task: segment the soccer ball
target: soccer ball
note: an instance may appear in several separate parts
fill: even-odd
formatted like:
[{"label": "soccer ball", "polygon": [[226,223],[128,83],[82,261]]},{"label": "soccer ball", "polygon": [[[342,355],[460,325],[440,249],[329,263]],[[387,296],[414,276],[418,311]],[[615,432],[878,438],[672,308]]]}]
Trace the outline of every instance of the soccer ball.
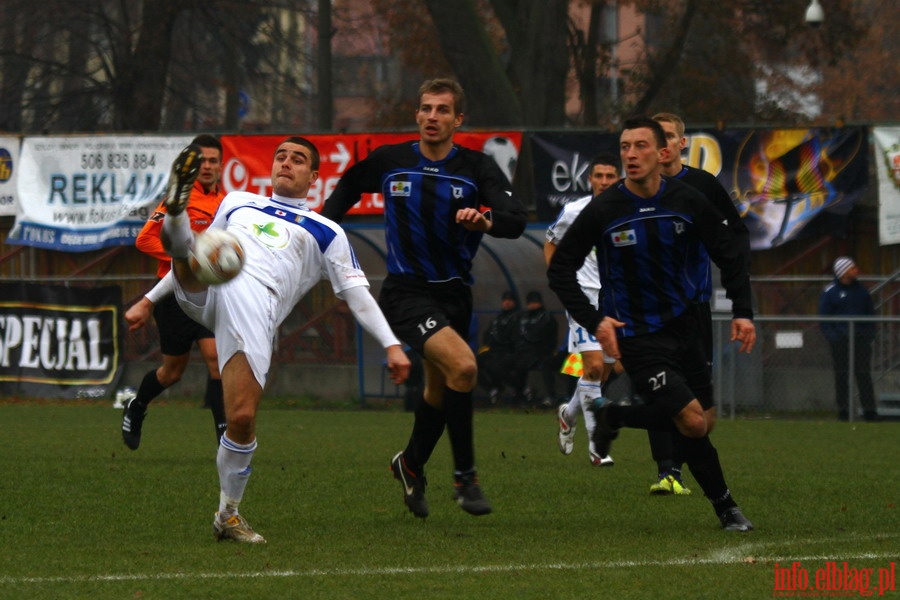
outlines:
[{"label": "soccer ball", "polygon": [[208,229],[196,236],[188,257],[189,266],[197,279],[203,283],[213,285],[224,283],[234,278],[241,271],[244,261],[244,253],[240,241],[232,234],[222,229]]}]

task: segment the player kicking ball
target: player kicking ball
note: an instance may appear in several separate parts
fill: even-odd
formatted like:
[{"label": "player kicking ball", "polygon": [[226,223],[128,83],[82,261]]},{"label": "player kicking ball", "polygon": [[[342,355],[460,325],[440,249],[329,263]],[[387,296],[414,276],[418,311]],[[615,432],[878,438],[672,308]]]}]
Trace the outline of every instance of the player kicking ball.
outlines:
[{"label": "player kicking ball", "polygon": [[[272,169],[272,195],[267,197],[240,191],[229,193],[223,200],[209,230],[227,231],[239,244],[243,258],[242,266],[232,278],[211,286],[203,275],[203,267],[191,266],[192,251],[197,254],[194,237],[183,213],[196,172],[197,149],[189,145],[176,159],[166,205],[167,214],[163,226],[163,242],[173,261],[173,271],[158,283],[161,293],[173,292],[187,315],[214,331],[223,386],[227,426],[216,455],[221,499],[212,524],[216,539],[265,544],[265,538],[253,530],[238,510],[251,474],[251,462],[258,445],[256,433],[257,412],[271,364],[273,346],[280,325],[306,293],[321,280],[328,279],[336,296],[345,301],[358,322],[385,347],[386,363],[393,382],[400,384],[408,377],[410,362],[369,291],[369,284],[341,227],[309,209],[305,200],[310,187],[318,178],[319,154],[313,142],[301,137],[288,137],[275,150]],[[132,329],[143,324],[132,323]]]}]

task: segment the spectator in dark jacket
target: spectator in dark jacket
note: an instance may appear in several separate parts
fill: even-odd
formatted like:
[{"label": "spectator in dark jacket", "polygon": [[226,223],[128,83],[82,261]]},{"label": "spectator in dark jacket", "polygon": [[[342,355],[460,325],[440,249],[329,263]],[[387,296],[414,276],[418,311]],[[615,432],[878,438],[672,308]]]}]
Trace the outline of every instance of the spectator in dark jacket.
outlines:
[{"label": "spectator in dark jacket", "polygon": [[[874,395],[871,371],[872,344],[875,332],[874,322],[854,322],[851,330],[850,321],[822,321],[819,326],[830,345],[834,366],[836,400],[839,411],[839,419],[846,421],[849,417],[848,401],[849,385],[850,332],[853,331],[853,367],[864,417],[869,422],[878,418]],[[858,281],[859,269],[850,257],[839,257],[834,264],[835,280],[825,288],[820,297],[819,312],[821,316],[874,316],[873,301],[867,289]]]},{"label": "spectator in dark jacket", "polygon": [[480,384],[489,391],[491,404],[497,404],[504,387],[510,383],[510,377],[513,367],[516,342],[519,334],[518,313],[519,304],[516,296],[512,291],[507,291],[502,294],[501,303],[501,312],[492,320],[484,334],[481,348],[478,350],[477,359]]},{"label": "spectator in dark jacket", "polygon": [[555,382],[560,364],[555,360],[558,343],[558,326],[556,320],[545,308],[541,294],[535,290],[526,295],[526,309],[518,316],[519,332],[515,353],[515,364],[512,376],[512,385],[516,393],[516,404],[533,404],[533,394],[527,384],[529,371],[538,369],[541,371],[545,389],[544,405],[554,406],[556,397]]}]

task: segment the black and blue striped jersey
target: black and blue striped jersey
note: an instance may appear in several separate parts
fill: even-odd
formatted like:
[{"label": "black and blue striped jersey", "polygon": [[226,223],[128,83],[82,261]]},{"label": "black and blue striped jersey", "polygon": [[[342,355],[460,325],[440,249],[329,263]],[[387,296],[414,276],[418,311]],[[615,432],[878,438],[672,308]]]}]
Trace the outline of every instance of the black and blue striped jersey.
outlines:
[{"label": "black and blue striped jersey", "polygon": [[[738,247],[744,255],[748,268],[750,263],[750,250],[749,231],[737,210],[731,198],[716,176],[702,169],[684,165],[679,173],[673,177],[700,191],[726,219],[729,227],[736,236]],[[712,274],[710,268],[701,268],[698,273],[699,278],[707,278],[697,301],[709,301],[712,295]]]},{"label": "black and blue striped jersey", "polygon": [[488,236],[516,239],[524,230],[528,215],[519,202],[512,197],[510,184],[492,158],[478,151],[455,145],[446,158],[433,162],[420,154],[418,141],[378,147],[370,155],[347,170],[324,205],[322,215],[338,222],[359,199],[362,193],[381,193],[384,198],[387,272],[432,282],[440,282],[459,279],[468,284],[472,283],[471,266],[483,234],[468,230],[454,221],[458,209],[488,207],[492,224]]},{"label": "black and blue striped jersey", "polygon": [[[575,220],[559,244],[548,269],[550,285],[573,318],[590,331],[594,332],[605,314],[625,323],[625,327],[617,330],[620,338],[655,332],[699,300],[705,280],[697,275],[709,266],[709,256],[720,269],[727,296],[731,299],[734,318],[752,318],[751,290],[746,259],[726,220],[699,191],[675,179],[663,179],[657,195],[645,199],[630,192],[621,181],[593,199]],[[596,248],[602,286],[601,308],[595,309],[577,284],[576,273],[592,248]]]}]

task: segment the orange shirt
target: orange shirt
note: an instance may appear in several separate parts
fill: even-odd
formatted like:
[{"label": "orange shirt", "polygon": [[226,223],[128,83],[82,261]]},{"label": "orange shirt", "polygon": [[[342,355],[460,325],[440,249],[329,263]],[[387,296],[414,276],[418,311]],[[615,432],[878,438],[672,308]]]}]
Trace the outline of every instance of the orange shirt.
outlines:
[{"label": "orange shirt", "polygon": [[[160,204],[148,219],[135,241],[136,248],[144,253],[159,259],[157,274],[160,278],[166,275],[171,268],[171,258],[164,250],[160,236],[162,225],[166,210],[164,203]],[[217,210],[225,194],[217,187],[209,192],[205,192],[200,182],[195,182],[185,211],[189,215],[191,229],[198,233],[204,230],[210,225]]]}]

